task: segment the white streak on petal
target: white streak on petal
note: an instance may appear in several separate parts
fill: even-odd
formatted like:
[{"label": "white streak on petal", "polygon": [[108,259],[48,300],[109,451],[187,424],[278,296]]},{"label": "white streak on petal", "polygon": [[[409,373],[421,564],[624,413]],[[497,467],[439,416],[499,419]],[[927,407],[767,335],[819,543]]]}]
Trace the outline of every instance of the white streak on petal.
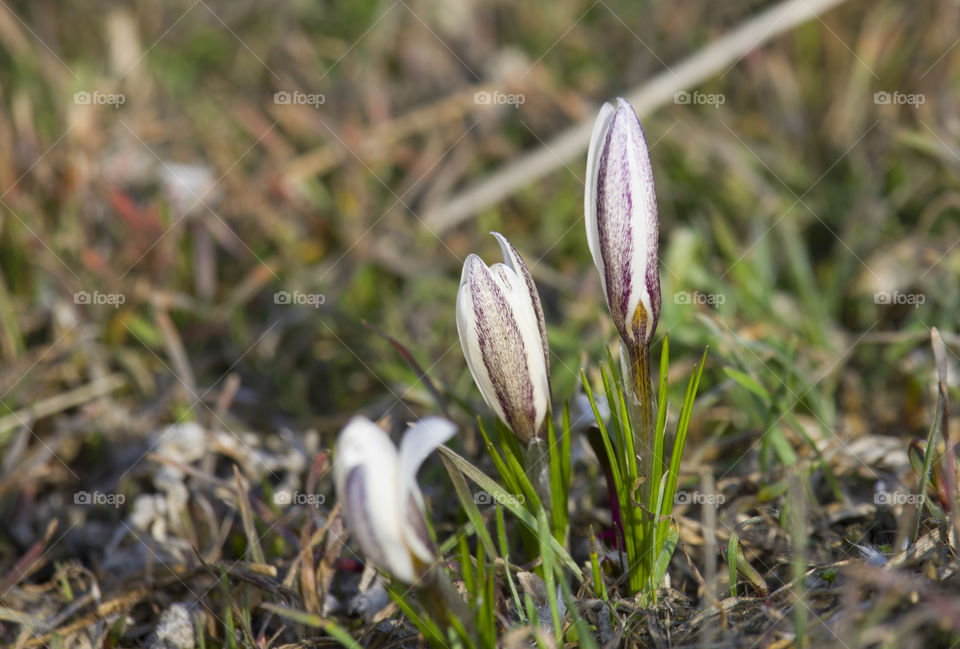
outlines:
[{"label": "white streak on petal", "polygon": [[466,361],[474,380],[484,399],[502,421],[508,421],[507,416],[497,396],[488,370],[482,359],[477,321],[473,296],[470,289],[472,273],[489,273],[490,271],[478,256],[470,254],[465,262],[456,304],[458,332]]},{"label": "white streak on petal", "polygon": [[605,276],[602,257],[600,253],[597,212],[597,180],[602,149],[606,139],[606,135],[615,113],[614,107],[606,102],[602,107],[595,121],[588,150],[585,191],[584,208],[588,245],[595,264],[600,274],[604,295],[606,295]]}]

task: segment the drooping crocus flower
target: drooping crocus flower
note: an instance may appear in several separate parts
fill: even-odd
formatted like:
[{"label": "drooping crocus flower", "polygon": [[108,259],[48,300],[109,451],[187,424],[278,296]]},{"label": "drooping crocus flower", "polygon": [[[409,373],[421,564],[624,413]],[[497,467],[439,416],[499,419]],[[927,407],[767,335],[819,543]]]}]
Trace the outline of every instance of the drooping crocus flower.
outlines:
[{"label": "drooping crocus flower", "polygon": [[500,244],[504,260],[489,267],[476,255],[471,254],[465,262],[457,298],[457,326],[463,351],[474,380],[486,402],[525,445],[540,437],[550,408],[549,355],[544,318],[540,299],[528,269],[514,247],[501,234],[493,233]]},{"label": "drooping crocus flower", "polygon": [[[658,213],[652,169],[644,133],[636,113],[627,101],[619,98],[615,109],[610,103],[603,106],[595,122],[588,151],[584,210],[588,244],[600,277],[604,295],[614,323],[622,340],[621,357],[633,400],[629,404],[633,421],[636,451],[640,456],[640,475],[650,475],[656,422],[655,405],[649,365],[649,348],[660,316],[661,298],[658,264]],[[650,486],[645,483],[642,491],[645,500]]]},{"label": "drooping crocus flower", "polygon": [[425,418],[406,431],[398,451],[385,432],[370,420],[357,415],[340,432],[335,451],[334,474],[337,494],[347,526],[359,544],[367,560],[402,582],[413,585],[438,557],[427,531],[422,494],[416,482],[416,472],[429,454],[454,435],[457,426],[441,417]]}]

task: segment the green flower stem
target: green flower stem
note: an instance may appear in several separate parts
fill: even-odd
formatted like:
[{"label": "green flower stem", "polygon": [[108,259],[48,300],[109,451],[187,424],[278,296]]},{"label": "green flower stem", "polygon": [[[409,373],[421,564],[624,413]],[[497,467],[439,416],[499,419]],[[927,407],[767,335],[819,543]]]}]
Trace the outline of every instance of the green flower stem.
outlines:
[{"label": "green flower stem", "polygon": [[549,450],[546,439],[539,437],[531,439],[529,444],[522,446],[524,471],[539,499],[544,508],[549,510],[551,504]]},{"label": "green flower stem", "polygon": [[655,444],[656,418],[656,405],[652,386],[650,370],[649,347],[642,344],[639,349],[628,350],[631,399],[627,399],[629,412],[634,434],[634,448],[639,457],[639,476],[643,478],[638,501],[645,504],[650,502],[650,491],[652,487],[651,482]]}]

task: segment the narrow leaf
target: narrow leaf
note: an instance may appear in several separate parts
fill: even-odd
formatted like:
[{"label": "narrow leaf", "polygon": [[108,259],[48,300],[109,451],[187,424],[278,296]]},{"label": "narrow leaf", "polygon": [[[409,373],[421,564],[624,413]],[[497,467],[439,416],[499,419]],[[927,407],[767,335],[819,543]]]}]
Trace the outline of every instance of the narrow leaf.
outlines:
[{"label": "narrow leaf", "polygon": [[[441,446],[438,450],[444,456],[450,459],[462,473],[480,487],[492,495],[532,531],[536,533],[538,529],[536,520],[518,503],[514,497],[467,460],[446,446]],[[551,536],[551,547],[558,557],[576,577],[579,581],[583,581],[583,575],[581,570],[562,546]]]}]

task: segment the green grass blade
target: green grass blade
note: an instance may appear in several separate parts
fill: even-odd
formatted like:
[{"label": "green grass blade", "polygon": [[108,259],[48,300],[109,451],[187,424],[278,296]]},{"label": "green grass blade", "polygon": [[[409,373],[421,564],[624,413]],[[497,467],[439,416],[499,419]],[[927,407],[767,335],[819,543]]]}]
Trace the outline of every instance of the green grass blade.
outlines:
[{"label": "green grass blade", "polygon": [[[636,592],[642,587],[641,578],[635,574],[642,561],[637,558],[641,556],[640,540],[636,535],[635,512],[630,493],[634,482],[626,483],[621,468],[621,461],[613,447],[608,431],[601,418],[591,389],[584,372],[581,372],[583,385],[594,412],[600,431],[600,438],[607,456],[613,478],[623,525],[623,534],[627,559],[627,569],[630,574],[630,583],[631,591]],[[605,387],[611,385],[606,377],[606,372],[601,367],[601,373],[604,378]],[[612,401],[612,394],[608,392],[608,402]],[[612,425],[617,422],[615,416]]]},{"label": "green grass blade", "polygon": [[663,540],[663,544],[659,548],[652,572],[653,588],[656,589],[662,584],[679,539],[679,526],[675,524],[671,525],[668,524],[668,532]]},{"label": "green grass blade", "polygon": [[495,555],[494,545],[478,507],[462,474],[447,458],[443,457],[441,459],[450,477],[456,493],[478,538],[491,556]]},{"label": "green grass blade", "polygon": [[509,558],[510,556],[502,507],[497,503],[496,510],[498,537],[501,553],[504,563],[504,568],[510,591],[513,598],[516,612],[521,622],[526,623],[526,616],[523,609],[523,605],[520,598],[510,569]]},{"label": "green grass blade", "polygon": [[344,647],[351,649],[361,649],[361,645],[344,629],[332,621],[315,614],[269,603],[264,603],[259,607],[302,625],[322,629]]},{"label": "green grass blade", "polygon": [[558,446],[555,427],[552,420],[548,420],[547,431],[549,460],[551,525],[554,537],[562,544],[565,540],[567,521],[567,493],[568,485],[565,481],[562,450]]},{"label": "green grass blade", "polygon": [[521,489],[512,472],[503,458],[489,438],[482,424],[478,420],[478,425],[481,433],[484,439],[487,450],[502,480],[507,483],[507,488],[511,490],[515,493],[520,493]]},{"label": "green grass blade", "polygon": [[735,530],[730,536],[727,553],[728,573],[731,597],[736,597],[737,573],[737,558],[740,552],[739,545],[739,537]]},{"label": "green grass blade", "polygon": [[[538,529],[536,519],[523,507],[516,500],[513,496],[467,460],[448,447],[442,446],[438,449],[440,454],[451,460],[456,467],[470,480],[499,500],[501,504],[518,518],[527,528],[536,533]],[[551,536],[551,545],[553,550],[562,563],[574,574],[579,581],[583,581],[583,575],[581,570],[562,546]]]},{"label": "green grass blade", "polygon": [[508,468],[512,473],[514,478],[519,484],[527,506],[527,510],[536,511],[543,505],[536,491],[525,472],[520,460],[511,453],[508,452],[505,456]]},{"label": "green grass blade", "polygon": [[[561,467],[562,483],[564,486],[564,497],[565,503],[569,494],[569,490],[571,478],[571,451],[572,437],[570,415],[568,403],[564,402],[562,414],[563,430],[563,436],[561,440]],[[565,513],[567,508],[564,508]]]},{"label": "green grass blade", "polygon": [[582,382],[584,389],[592,408],[611,467],[617,491],[619,494],[622,484],[622,478],[619,471],[619,464],[617,461],[617,456],[611,445],[610,438],[608,430],[601,417],[591,388],[585,372],[581,371]]},{"label": "green grass blade", "polygon": [[[672,511],[675,490],[679,474],[679,470],[695,398],[700,379],[704,368],[707,355],[707,349],[705,349],[698,365],[690,379],[679,419],[670,460],[670,468],[668,474],[668,482],[661,512],[665,516],[669,516]],[[663,536],[661,531],[657,536]],[[666,523],[658,523],[662,526]]]},{"label": "green grass blade", "polygon": [[590,559],[594,592],[596,597],[608,602],[608,594],[602,572],[599,563],[596,537],[591,525],[590,532]]},{"label": "green grass blade", "polygon": [[554,555],[548,539],[552,540],[545,512],[541,507],[538,511],[537,519],[541,544],[541,555],[543,563],[543,574],[554,627],[554,633],[558,644],[562,644],[562,631],[557,598],[555,575],[556,564]]},{"label": "green grass blade", "polygon": [[722,369],[726,375],[745,388],[762,399],[765,404],[770,404],[772,400],[770,393],[753,377],[746,373],[725,365]]},{"label": "green grass blade", "polygon": [[[664,456],[665,446],[665,430],[667,410],[669,348],[669,336],[664,334],[661,350],[657,417],[654,442],[654,456],[652,466],[651,485],[659,485],[665,466]],[[654,502],[650,502],[647,507],[653,512],[659,512],[660,508],[654,506]],[[651,488],[651,497],[654,493]]]},{"label": "green grass blade", "polygon": [[942,394],[938,394],[938,401],[935,413],[928,435],[927,443],[924,454],[924,459],[922,472],[920,476],[920,483],[918,492],[920,505],[917,509],[917,516],[915,524],[913,537],[914,541],[918,538],[921,517],[924,509],[923,504],[928,500],[926,496],[932,469],[933,458],[936,454],[936,443],[940,426],[939,425],[942,420],[944,401]]},{"label": "green grass blade", "polygon": [[[469,599],[473,600],[477,596],[475,588],[474,571],[473,564],[467,541],[465,536],[461,535],[458,541],[458,547],[460,556],[461,574]],[[482,547],[481,543],[478,547]]]},{"label": "green grass blade", "polygon": [[402,612],[424,636],[431,645],[439,649],[448,647],[448,643],[445,641],[443,632],[436,622],[424,616],[419,615],[402,593],[391,583],[386,583],[385,587],[392,601],[400,608]]}]

